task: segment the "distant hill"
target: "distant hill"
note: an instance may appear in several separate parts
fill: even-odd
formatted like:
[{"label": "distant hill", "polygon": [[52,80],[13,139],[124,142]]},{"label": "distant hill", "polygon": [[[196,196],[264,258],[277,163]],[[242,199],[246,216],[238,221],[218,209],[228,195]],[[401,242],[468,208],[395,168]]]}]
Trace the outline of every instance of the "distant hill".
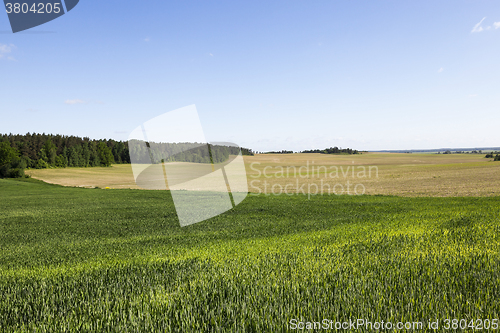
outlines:
[{"label": "distant hill", "polygon": [[368,152],[376,152],[399,153],[443,153],[447,152],[454,153],[461,152],[466,153],[470,153],[474,152],[479,153],[483,153],[495,151],[500,151],[500,147],[481,147],[479,148],[449,148],[427,149],[419,149],[397,150],[371,150]]}]

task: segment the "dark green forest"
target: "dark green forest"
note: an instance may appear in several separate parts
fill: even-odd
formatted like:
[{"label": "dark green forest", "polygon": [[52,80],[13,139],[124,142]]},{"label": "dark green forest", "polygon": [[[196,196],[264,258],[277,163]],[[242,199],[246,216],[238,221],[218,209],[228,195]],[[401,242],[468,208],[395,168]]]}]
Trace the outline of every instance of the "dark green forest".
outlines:
[{"label": "dark green forest", "polygon": [[[24,135],[0,134],[0,177],[10,177],[15,178],[24,176],[24,169],[29,168],[41,169],[45,168],[86,167],[107,167],[114,163],[130,163],[129,142],[109,139],[93,140],[87,137],[82,137],[46,134],[28,133]],[[227,160],[229,156],[239,154],[240,148],[217,145],[213,145],[186,143],[142,143],[133,145],[133,156],[142,160],[146,163],[159,163],[163,161],[182,161],[200,163],[217,163]],[[252,150],[241,147],[242,155],[253,155]]]},{"label": "dark green forest", "polygon": [[111,140],[92,140],[87,137],[68,136],[47,134],[28,133],[23,135],[4,134],[0,136],[0,142],[5,142],[9,144],[11,148],[15,149],[19,158],[23,160],[28,168],[69,167],[82,167],[109,166],[113,163],[130,163],[127,142]]}]

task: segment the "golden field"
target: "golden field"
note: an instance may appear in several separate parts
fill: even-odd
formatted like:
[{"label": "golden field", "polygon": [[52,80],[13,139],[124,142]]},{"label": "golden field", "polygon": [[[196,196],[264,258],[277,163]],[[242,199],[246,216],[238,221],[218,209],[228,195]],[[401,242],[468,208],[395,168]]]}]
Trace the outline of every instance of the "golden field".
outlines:
[{"label": "golden field", "polygon": [[[500,163],[484,158],[484,154],[409,154],[387,153],[366,153],[359,155],[291,154],[262,154],[244,157],[250,191],[256,193],[301,193],[372,194],[411,196],[492,196],[500,194]],[[47,182],[66,186],[112,188],[112,189],[139,188],[135,183],[130,165],[114,165],[108,168],[78,168],[27,170],[26,173],[33,177]]]}]

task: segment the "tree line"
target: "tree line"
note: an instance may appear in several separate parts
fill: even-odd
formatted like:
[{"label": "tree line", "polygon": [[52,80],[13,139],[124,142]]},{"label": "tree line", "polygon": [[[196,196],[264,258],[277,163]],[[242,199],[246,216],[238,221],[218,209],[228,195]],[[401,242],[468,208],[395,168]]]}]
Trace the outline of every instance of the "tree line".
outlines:
[{"label": "tree line", "polygon": [[349,148],[342,149],[342,148],[335,147],[332,147],[321,150],[319,149],[311,150],[305,150],[300,153],[311,153],[330,154],[359,154],[358,150],[354,150]]},{"label": "tree line", "polygon": [[[444,154],[482,154],[482,150],[463,151],[455,151],[447,150],[442,153]],[[439,154],[441,154],[441,152],[436,153]]]},{"label": "tree line", "polygon": [[[39,169],[57,167],[61,168],[70,167],[95,167],[99,166],[106,167],[114,163],[130,163],[129,143],[125,141],[107,140],[92,140],[87,137],[83,137],[32,133],[28,133],[24,135],[0,134],[0,177],[23,177],[25,168]],[[207,144],[179,143],[144,143],[142,144],[132,144],[133,154],[146,161],[157,163],[164,161],[181,161],[199,163],[218,163],[228,159],[230,154],[236,154],[240,153],[240,148],[217,145],[210,145],[210,152]],[[254,155],[251,149],[241,148],[242,155]]]},{"label": "tree line", "polygon": [[113,163],[130,163],[127,144],[126,142],[111,140],[92,140],[87,137],[68,136],[47,134],[29,133],[25,135],[4,134],[0,135],[0,177],[23,177],[25,168],[42,169],[52,167],[84,167],[109,166]]},{"label": "tree line", "polygon": [[[135,163],[155,163],[179,161],[180,162],[205,163],[220,163],[226,161],[230,155],[237,155],[241,152],[239,147],[201,143],[191,143],[187,142],[179,143],[165,143],[147,142],[139,140],[130,140],[129,145],[131,160]],[[254,155],[250,149],[245,148],[241,148],[242,155]]]},{"label": "tree line", "polygon": [[[331,148],[308,150],[300,151],[300,153],[311,153],[330,154],[359,154],[359,150],[354,150],[349,148],[343,149],[336,147],[329,147]],[[280,151],[275,151],[261,152],[258,154],[294,154],[294,151],[286,150],[282,150]]]},{"label": "tree line", "polygon": [[272,151],[261,153],[264,154],[292,154],[295,152],[286,150],[282,150],[280,151]]}]

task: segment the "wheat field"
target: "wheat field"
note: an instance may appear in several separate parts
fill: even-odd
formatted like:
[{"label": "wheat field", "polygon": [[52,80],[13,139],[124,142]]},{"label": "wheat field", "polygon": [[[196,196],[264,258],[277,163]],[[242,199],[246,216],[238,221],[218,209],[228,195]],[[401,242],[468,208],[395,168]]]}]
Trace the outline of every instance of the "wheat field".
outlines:
[{"label": "wheat field", "polygon": [[[329,186],[332,194],[377,194],[409,196],[494,196],[500,194],[500,162],[494,162],[480,154],[408,154],[386,153],[366,153],[361,155],[286,154],[262,154],[244,157],[245,161],[250,192],[257,193],[282,194],[286,187],[287,193],[299,193],[307,188],[309,192],[316,193],[316,184],[318,194],[326,194]],[[120,165],[116,164],[109,168],[78,168],[27,170],[27,174],[45,182],[74,187],[94,187],[118,189],[128,188],[137,189],[133,176],[131,166],[124,164]],[[359,184],[357,192],[351,191],[347,193],[347,181],[352,189]],[[345,190],[341,193],[341,184]],[[363,177],[363,167],[366,173]]]}]

